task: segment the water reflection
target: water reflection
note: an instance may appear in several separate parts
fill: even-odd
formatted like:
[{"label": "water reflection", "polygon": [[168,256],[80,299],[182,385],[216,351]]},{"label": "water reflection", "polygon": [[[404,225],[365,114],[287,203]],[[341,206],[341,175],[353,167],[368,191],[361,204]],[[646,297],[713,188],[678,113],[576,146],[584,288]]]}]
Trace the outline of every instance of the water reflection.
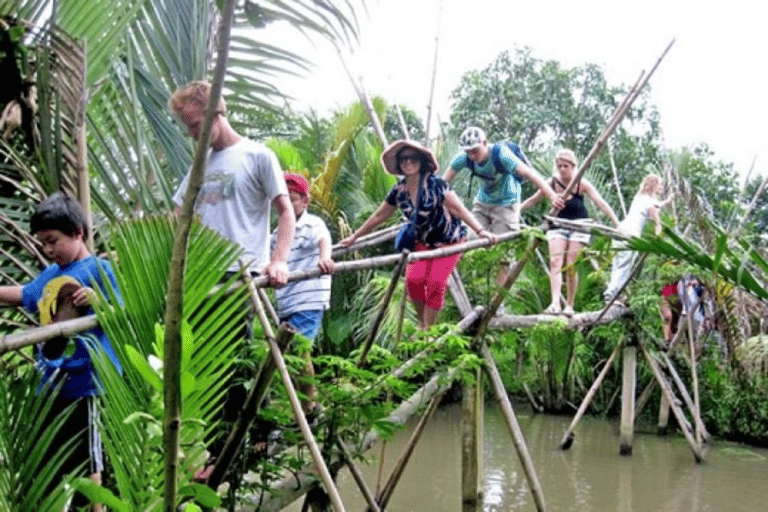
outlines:
[{"label": "water reflection", "polygon": [[[559,442],[572,418],[535,415],[515,410],[541,485],[548,510],[555,512],[748,512],[768,510],[768,450],[715,442],[706,450],[704,463],[696,464],[689,447],[682,437],[661,437],[648,433],[635,433],[632,457],[620,457],[618,427],[616,420],[584,418],[578,426],[573,446],[567,452],[559,449]],[[450,405],[439,409],[426,429],[387,509],[392,512],[454,512],[461,511],[460,406]],[[535,505],[518,457],[503,419],[493,404],[489,403],[486,410],[484,446],[483,512],[535,511]],[[365,510],[366,506],[353,480],[345,471],[339,476],[339,488],[346,507],[351,511]],[[409,431],[402,431],[386,446],[384,462],[384,480],[388,476],[409,436]],[[370,451],[371,463],[360,465],[370,487],[375,488],[380,450],[378,446]],[[300,504],[295,504],[289,510],[300,511]]]}]

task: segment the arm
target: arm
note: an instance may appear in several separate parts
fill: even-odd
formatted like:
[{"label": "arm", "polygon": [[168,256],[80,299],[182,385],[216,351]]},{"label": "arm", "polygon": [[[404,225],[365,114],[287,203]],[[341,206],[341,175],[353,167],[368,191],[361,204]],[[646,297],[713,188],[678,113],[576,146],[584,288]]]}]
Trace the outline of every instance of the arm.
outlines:
[{"label": "arm", "polygon": [[442,178],[444,181],[449,182],[456,176],[457,172],[453,167],[449,167],[444,174]]},{"label": "arm", "polygon": [[537,171],[519,161],[516,167],[516,172],[521,176],[526,178],[535,184],[539,190],[537,193],[532,196],[521,205],[521,210],[532,206],[539,202],[545,194],[554,208],[559,210],[563,208],[565,204],[563,198],[553,190],[551,186],[542,177]]},{"label": "arm", "polygon": [[369,232],[378,225],[390,217],[396,211],[396,206],[392,205],[385,201],[383,201],[379,207],[353,234],[338,243],[343,246],[348,246],[354,243],[357,239],[359,237]]},{"label": "arm", "polygon": [[595,205],[609,217],[616,227],[618,227],[620,222],[614,211],[602,197],[592,184],[582,178],[581,186],[585,194],[592,200]]},{"label": "arm", "polygon": [[533,195],[520,204],[520,209],[521,211],[529,208],[539,203],[543,199],[544,195],[543,191],[537,190]]},{"label": "arm", "polygon": [[445,192],[444,199],[444,204],[450,213],[464,222],[479,236],[483,237],[494,243],[498,240],[497,236],[483,229],[482,225],[477,220],[458,197],[454,191],[449,190]]},{"label": "arm", "polygon": [[0,286],[0,303],[10,305],[17,306],[22,304],[22,287],[10,285],[11,286]]},{"label": "arm", "polygon": [[654,220],[655,230],[655,235],[659,235],[662,229],[659,214],[660,207],[656,206],[652,206],[649,210],[648,214],[650,219]]},{"label": "arm", "polygon": [[264,267],[263,273],[270,279],[270,284],[274,287],[283,287],[287,282],[288,272],[287,261],[295,229],[295,215],[291,204],[288,195],[283,194],[276,196],[273,201],[273,205],[277,211],[278,215],[277,240],[268,265]]},{"label": "arm", "polygon": [[319,254],[320,252],[318,265],[322,273],[327,274],[333,273],[336,265],[331,257],[331,242],[330,237],[323,235],[318,242]]}]

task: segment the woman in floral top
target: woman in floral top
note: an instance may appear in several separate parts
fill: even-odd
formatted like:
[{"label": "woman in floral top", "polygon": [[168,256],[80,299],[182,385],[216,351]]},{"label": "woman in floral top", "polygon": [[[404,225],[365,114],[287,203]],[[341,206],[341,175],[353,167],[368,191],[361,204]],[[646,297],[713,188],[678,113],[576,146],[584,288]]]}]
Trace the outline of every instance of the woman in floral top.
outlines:
[{"label": "woman in floral top", "polygon": [[[480,236],[496,243],[497,237],[483,229],[448,184],[436,175],[438,168],[437,161],[430,150],[410,141],[401,140],[393,143],[382,154],[382,162],[387,172],[403,177],[392,189],[376,211],[349,237],[339,242],[343,245],[348,246],[386,220],[399,208],[416,226],[417,239],[414,251],[422,251],[462,242],[466,239],[466,229],[462,220]],[[439,311],[443,306],[448,277],[461,257],[461,253],[411,262],[406,269],[406,285],[409,297],[413,303],[417,313],[420,328],[425,329],[436,322]],[[413,215],[417,204],[419,213]]]}]

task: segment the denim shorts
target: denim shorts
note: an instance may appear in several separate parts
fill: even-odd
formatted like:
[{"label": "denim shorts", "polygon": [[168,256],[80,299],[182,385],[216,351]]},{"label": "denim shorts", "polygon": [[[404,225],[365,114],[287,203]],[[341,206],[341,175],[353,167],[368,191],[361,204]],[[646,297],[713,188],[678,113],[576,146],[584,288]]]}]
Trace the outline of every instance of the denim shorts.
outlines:
[{"label": "denim shorts", "polygon": [[324,312],[323,310],[310,310],[306,311],[298,311],[281,318],[281,322],[285,322],[291,324],[296,330],[299,333],[311,341],[314,341],[318,333],[321,326]]}]

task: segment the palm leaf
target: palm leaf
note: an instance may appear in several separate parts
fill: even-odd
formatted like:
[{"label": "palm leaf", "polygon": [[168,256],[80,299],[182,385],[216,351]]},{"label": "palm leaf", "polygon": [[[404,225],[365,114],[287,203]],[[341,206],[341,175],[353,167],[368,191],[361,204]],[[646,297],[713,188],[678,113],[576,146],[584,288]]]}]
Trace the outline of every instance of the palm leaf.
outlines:
[{"label": "palm leaf", "polygon": [[28,367],[20,379],[0,379],[0,434],[0,498],[1,508],[10,512],[36,510],[61,510],[68,496],[64,486],[65,482],[54,482],[55,478],[66,458],[70,456],[74,447],[72,442],[66,443],[51,453],[52,443],[56,435],[72,411],[72,406],[66,409],[44,429],[42,420],[49,414],[58,389],[35,395],[39,375]]},{"label": "palm leaf", "polygon": [[[112,234],[119,260],[116,264],[116,275],[125,304],[123,308],[99,309],[99,318],[123,363],[125,375],[121,377],[107,364],[99,363],[99,374],[104,386],[103,411],[105,450],[113,464],[118,496],[130,510],[145,510],[159,504],[163,480],[162,429],[162,390],[154,387],[142,372],[153,371],[147,360],[151,354],[162,358],[162,342],[156,335],[165,309],[165,295],[175,222],[163,217],[154,217],[114,226]],[[239,248],[224,240],[217,234],[195,223],[191,232],[184,291],[185,317],[191,338],[186,346],[191,352],[184,357],[183,379],[188,385],[182,408],[183,425],[180,443],[184,456],[180,473],[182,481],[190,481],[193,469],[205,448],[204,441],[215,427],[223,393],[234,359],[234,353],[241,345],[240,333],[246,311],[243,288],[228,296],[224,295],[225,287],[211,293],[240,253]]]}]

